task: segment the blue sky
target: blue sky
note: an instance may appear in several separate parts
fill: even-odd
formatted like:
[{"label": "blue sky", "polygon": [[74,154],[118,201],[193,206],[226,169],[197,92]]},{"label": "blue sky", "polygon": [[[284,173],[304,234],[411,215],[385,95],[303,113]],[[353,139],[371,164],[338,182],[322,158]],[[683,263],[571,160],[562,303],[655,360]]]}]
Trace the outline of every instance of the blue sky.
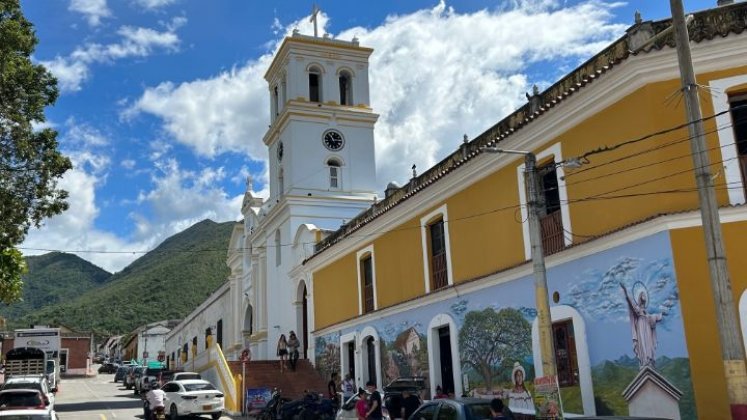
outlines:
[{"label": "blue sky", "polygon": [[[300,1],[266,2],[239,0],[21,0],[24,13],[35,26],[40,41],[32,59],[48,66],[58,78],[62,94],[54,107],[47,109],[47,124],[58,130],[61,148],[76,164],[60,184],[70,192],[70,210],[29,233],[22,249],[27,256],[54,250],[73,252],[110,271],[117,271],[168,237],[207,217],[218,222],[240,219],[240,204],[249,174],[253,177],[252,191],[266,197],[266,151],[261,140],[269,118],[268,92],[262,77],[281,38],[295,28],[310,35],[313,31],[308,19],[313,3]],[[632,23],[634,10],[640,10],[644,19],[663,19],[669,15],[668,1],[603,2],[599,1],[525,0],[503,1],[473,0],[447,2],[378,0],[374,1],[320,1],[320,25],[332,36],[348,40],[357,35],[362,45],[374,48],[370,71],[372,108],[381,115],[376,130],[377,183],[383,189],[388,181],[406,182],[413,162],[421,172],[459,146],[463,133],[473,138],[520,105],[533,83],[544,88],[621,35]],[[716,1],[684,1],[687,12],[716,6]]]}]

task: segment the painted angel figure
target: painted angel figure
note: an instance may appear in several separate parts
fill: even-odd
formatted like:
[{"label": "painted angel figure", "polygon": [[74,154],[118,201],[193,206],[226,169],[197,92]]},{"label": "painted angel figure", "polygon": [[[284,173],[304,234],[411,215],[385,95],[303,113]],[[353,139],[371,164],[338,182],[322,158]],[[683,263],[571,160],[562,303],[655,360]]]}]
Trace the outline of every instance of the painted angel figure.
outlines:
[{"label": "painted angel figure", "polygon": [[663,316],[661,313],[655,314],[648,313],[647,309],[649,301],[647,288],[640,282],[636,282],[633,286],[630,294],[622,282],[619,283],[623,291],[628,304],[628,310],[632,331],[633,349],[639,361],[639,369],[646,366],[655,367],[655,351],[657,346],[656,331],[656,324],[662,320]]}]

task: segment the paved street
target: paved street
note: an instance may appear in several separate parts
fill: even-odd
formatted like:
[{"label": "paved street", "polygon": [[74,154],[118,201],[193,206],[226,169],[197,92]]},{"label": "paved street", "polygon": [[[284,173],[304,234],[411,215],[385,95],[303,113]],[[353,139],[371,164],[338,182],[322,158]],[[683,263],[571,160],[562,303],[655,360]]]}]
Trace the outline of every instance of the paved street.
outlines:
[{"label": "paved street", "polygon": [[[125,390],[121,383],[113,383],[113,374],[101,374],[96,377],[86,378],[65,379],[61,382],[59,391],[56,396],[56,411],[61,419],[90,420],[131,419],[142,419],[143,415],[141,399],[131,391]],[[224,416],[221,419],[229,419],[232,417]],[[205,415],[203,418],[208,419]]]}]

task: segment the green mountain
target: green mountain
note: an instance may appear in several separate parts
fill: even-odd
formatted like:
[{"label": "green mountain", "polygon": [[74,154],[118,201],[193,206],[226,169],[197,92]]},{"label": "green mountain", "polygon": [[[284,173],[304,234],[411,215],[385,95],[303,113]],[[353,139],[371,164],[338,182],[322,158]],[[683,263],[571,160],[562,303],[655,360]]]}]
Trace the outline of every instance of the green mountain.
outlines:
[{"label": "green mountain", "polygon": [[0,305],[0,316],[10,320],[17,320],[43,307],[67,301],[102,285],[110,279],[112,275],[108,272],[75,255],[56,252],[38,256],[33,256],[26,258],[29,271],[23,278],[24,283],[22,301],[9,305],[4,304]]},{"label": "green mountain", "polygon": [[92,330],[106,334],[126,333],[141,325],[159,320],[183,318],[198,306],[208,296],[226,281],[230,271],[226,265],[227,249],[234,222],[217,223],[205,220],[167,239],[155,249],[136,260],[123,270],[111,276],[105,284],[81,294],[77,297],[63,303],[49,305],[21,319],[24,324],[61,324],[81,330]]}]

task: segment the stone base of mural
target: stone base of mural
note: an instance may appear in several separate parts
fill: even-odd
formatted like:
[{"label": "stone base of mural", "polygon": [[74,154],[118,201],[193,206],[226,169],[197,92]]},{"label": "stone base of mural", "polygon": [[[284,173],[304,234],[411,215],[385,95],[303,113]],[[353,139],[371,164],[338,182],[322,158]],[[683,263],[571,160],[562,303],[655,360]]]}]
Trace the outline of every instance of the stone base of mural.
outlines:
[{"label": "stone base of mural", "polygon": [[677,420],[681,420],[679,405],[679,401],[683,394],[680,390],[654,369],[648,366],[640,370],[638,374],[623,392],[623,396],[628,404],[630,416],[646,416],[667,418]]}]

